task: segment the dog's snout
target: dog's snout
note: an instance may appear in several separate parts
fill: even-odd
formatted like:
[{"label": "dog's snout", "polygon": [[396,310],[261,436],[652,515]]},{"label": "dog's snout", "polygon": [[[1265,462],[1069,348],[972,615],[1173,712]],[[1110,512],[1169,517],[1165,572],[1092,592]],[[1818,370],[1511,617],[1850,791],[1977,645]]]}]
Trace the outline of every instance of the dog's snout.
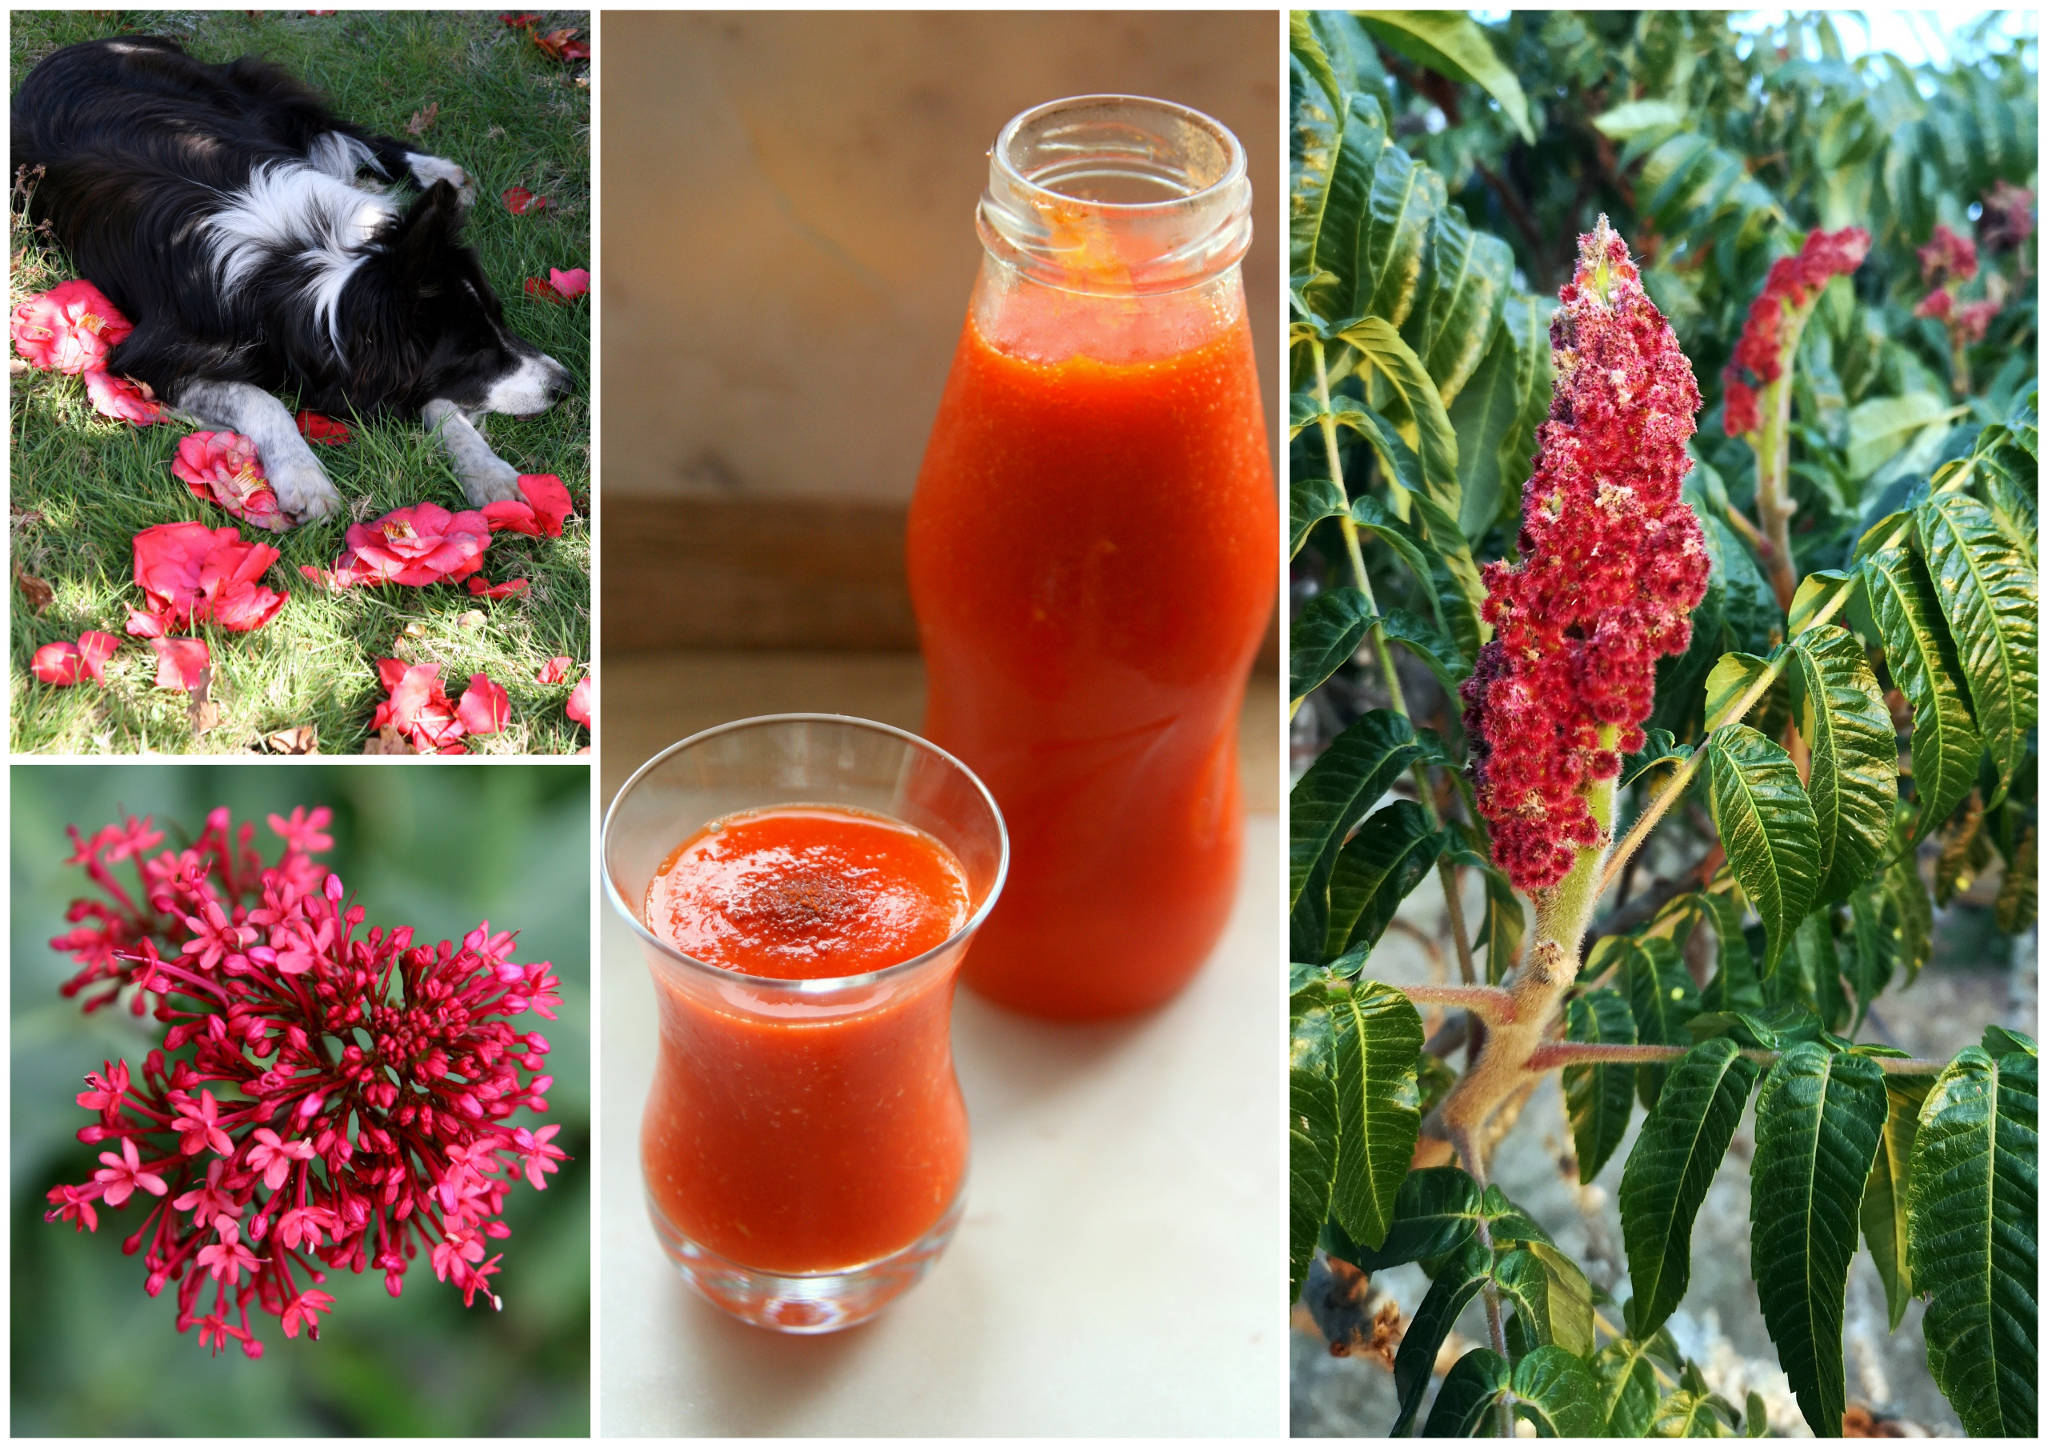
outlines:
[{"label": "dog's snout", "polygon": [[571,395],[575,390],[575,383],[572,375],[567,368],[550,357],[543,357],[547,370],[547,389],[550,404]]}]

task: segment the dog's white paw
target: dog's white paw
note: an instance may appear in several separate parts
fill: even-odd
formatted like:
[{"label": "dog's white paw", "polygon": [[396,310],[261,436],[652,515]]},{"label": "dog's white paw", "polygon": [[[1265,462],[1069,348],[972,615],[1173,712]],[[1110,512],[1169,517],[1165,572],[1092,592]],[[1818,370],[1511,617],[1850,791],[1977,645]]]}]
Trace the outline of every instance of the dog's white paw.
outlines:
[{"label": "dog's white paw", "polygon": [[459,200],[464,206],[473,205],[475,198],[475,187],[464,169],[456,163],[441,157],[414,153],[407,156],[407,163],[416,182],[424,189],[440,181],[447,181],[456,188]]},{"label": "dog's white paw", "polygon": [[464,491],[472,506],[479,508],[496,501],[517,501],[521,496],[518,485],[519,474],[516,468],[500,459],[492,456],[485,465],[467,467],[463,474]]},{"label": "dog's white paw", "polygon": [[268,474],[282,511],[300,525],[313,523],[342,511],[342,498],[317,463],[306,461],[288,460],[278,464]]}]

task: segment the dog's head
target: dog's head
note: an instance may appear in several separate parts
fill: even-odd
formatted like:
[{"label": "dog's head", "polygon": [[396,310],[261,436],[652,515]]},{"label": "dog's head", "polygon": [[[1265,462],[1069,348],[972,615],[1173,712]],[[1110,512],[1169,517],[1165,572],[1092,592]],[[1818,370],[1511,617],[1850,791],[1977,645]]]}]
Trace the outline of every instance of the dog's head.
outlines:
[{"label": "dog's head", "polygon": [[444,400],[471,414],[491,412],[528,416],[542,412],[573,389],[568,370],[507,328],[501,304],[460,233],[464,214],[454,186],[443,180],[430,187],[407,212],[392,218],[376,240],[369,263],[352,280],[348,301],[349,358],[358,373],[358,385],[397,405],[415,409],[432,400]]}]

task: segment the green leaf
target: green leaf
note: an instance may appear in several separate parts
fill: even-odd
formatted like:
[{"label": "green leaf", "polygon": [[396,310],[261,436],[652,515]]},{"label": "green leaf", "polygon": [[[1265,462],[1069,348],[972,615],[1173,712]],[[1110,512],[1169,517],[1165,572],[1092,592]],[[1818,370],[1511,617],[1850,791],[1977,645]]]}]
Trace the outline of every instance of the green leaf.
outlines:
[{"label": "green leaf", "polygon": [[1723,654],[1709,673],[1705,687],[1705,727],[1709,732],[1738,719],[1734,709],[1770,668],[1769,661],[1749,653],[1731,652]]},{"label": "green leaf", "polygon": [[1852,964],[1847,972],[1857,998],[1857,1023],[1859,1027],[1867,1012],[1889,982],[1896,968],[1898,933],[1888,916],[1881,875],[1858,887],[1848,898],[1850,917],[1848,937]]},{"label": "green leaf", "polygon": [[1659,1403],[1647,1436],[1658,1438],[1713,1437],[1732,1436],[1730,1425],[1719,1411],[1711,1394],[1690,1390],[1683,1390],[1672,1394]]},{"label": "green leaf", "polygon": [[1642,135],[1677,129],[1684,123],[1685,115],[1681,105],[1667,100],[1637,100],[1613,107],[1593,119],[1594,127],[1615,140],[1630,141]]},{"label": "green leaf", "polygon": [[1356,241],[1374,169],[1386,144],[1386,123],[1381,107],[1372,98],[1348,91],[1327,110],[1312,103],[1296,105],[1290,143],[1290,278],[1330,272],[1329,286],[1318,288],[1313,302],[1325,321],[1358,314],[1350,305]]},{"label": "green leaf", "polygon": [[1514,71],[1500,59],[1485,31],[1469,17],[1455,12],[1421,11],[1363,11],[1355,13],[1364,27],[1391,50],[1451,80],[1478,85],[1496,100],[1526,143],[1534,143],[1526,99]]},{"label": "green leaf", "polygon": [[1361,964],[1395,915],[1401,903],[1428,872],[1444,848],[1443,831],[1432,826],[1426,811],[1413,801],[1399,799],[1370,815],[1340,850],[1329,885],[1329,923],[1323,952],[1326,960],[1359,951]]},{"label": "green leaf", "polygon": [[1290,53],[1303,67],[1333,105],[1341,102],[1345,87],[1337,78],[1328,55],[1312,29],[1308,13],[1294,10],[1289,17]]},{"label": "green leaf", "polygon": [[1960,493],[1930,495],[1916,510],[1916,523],[1939,605],[1945,617],[1999,783],[1998,795],[1986,802],[1995,807],[2025,761],[2029,735],[2038,718],[2038,582],[2032,563],[2001,532],[1987,507],[1976,499]]},{"label": "green leaf", "polygon": [[1909,1165],[1919,1109],[1932,1083],[1928,1078],[1894,1074],[1886,1077],[1887,1116],[1859,1209],[1860,1224],[1873,1262],[1884,1285],[1891,1331],[1898,1330],[1914,1291],[1908,1259],[1906,1198]]},{"label": "green leaf", "polygon": [[1513,278],[1514,261],[1511,248],[1497,237],[1473,230],[1458,207],[1446,206],[1431,221],[1420,296],[1403,333],[1449,409],[1478,367],[1496,330],[1499,314]]},{"label": "green leaf", "polygon": [[1708,923],[1716,936],[1717,966],[1715,975],[1701,995],[1702,1010],[1762,1010],[1764,1003],[1753,956],[1741,927],[1742,911],[1731,895],[1704,891],[1691,898],[1700,919]]},{"label": "green leaf", "polygon": [[1583,1359],[1561,1346],[1545,1345],[1534,1348],[1515,1365],[1510,1382],[1516,1417],[1533,1425],[1539,1437],[1561,1438],[1590,1436],[1600,1430],[1603,1398],[1598,1381]]},{"label": "green leaf", "polygon": [[1893,860],[1884,877],[1884,894],[1897,934],[1897,961],[1906,971],[1909,986],[1932,957],[1933,906],[1926,884],[1920,875],[1915,855],[1909,849]]},{"label": "green leaf", "polygon": [[[1631,937],[1625,943],[1622,967],[1637,1040],[1644,1044],[1684,1045],[1691,1039],[1685,1025],[1699,1009],[1698,992],[1673,941],[1659,937]],[[1636,1084],[1645,1108],[1654,1107],[1663,1086],[1667,1067],[1644,1064],[1635,1068]]]},{"label": "green leaf", "polygon": [[1350,516],[1361,532],[1372,535],[1392,548],[1417,579],[1427,584],[1432,576],[1430,564],[1424,552],[1424,547],[1410,527],[1396,516],[1383,502],[1369,494],[1362,494],[1350,504]]},{"label": "green leaf", "polygon": [[1392,1436],[1406,1436],[1433,1376],[1435,1359],[1465,1306],[1477,1295],[1491,1274],[1491,1252],[1472,1241],[1455,1253],[1436,1274],[1422,1303],[1415,1310],[1403,1334],[1394,1365],[1394,1379],[1400,1407]]},{"label": "green leaf", "polygon": [[1423,1427],[1424,1438],[1487,1436],[1492,1426],[1496,1408],[1510,1388],[1513,1373],[1506,1359],[1487,1348],[1476,1348],[1461,1357],[1446,1374]]},{"label": "green leaf", "polygon": [[1856,1250],[1858,1205],[1876,1155],[1886,1113],[1884,1075],[1875,1060],[1806,1042],[1783,1053],[1764,1081],[1756,1107],[1756,1150],[1751,1172],[1751,1263],[1765,1322],[1806,1419],[1819,1437],[1840,1436],[1845,1405],[1842,1328],[1848,1266]]},{"label": "green leaf", "polygon": [[1654,1416],[1657,1398],[1656,1372],[1646,1345],[1633,1338],[1622,1338],[1609,1343],[1594,1358],[1593,1369],[1602,1386],[1603,1428],[1595,1430],[1597,1436],[1624,1438],[1644,1437]]},{"label": "green leaf", "polygon": [[1801,580],[1797,587],[1788,617],[1788,636],[1795,639],[1810,627],[1817,614],[1855,586],[1853,575],[1837,570],[1817,570]]},{"label": "green leaf", "polygon": [[1421,464],[1423,493],[1453,519],[1459,516],[1458,445],[1436,387],[1417,356],[1400,335],[1386,313],[1376,311],[1337,334],[1360,353],[1362,367],[1370,367],[1376,384],[1382,384],[1400,406],[1394,421],[1403,425],[1402,439],[1415,449]]},{"label": "green leaf", "polygon": [[2036,1437],[2037,1125],[2038,1071],[2035,1058],[2015,1051],[1995,1059],[1976,1046],[1965,1049],[1938,1077],[1920,1109],[1907,1186],[1908,1257],[1914,1290],[1929,1297],[1922,1323],[1931,1374],[1972,1436]]},{"label": "green leaf", "polygon": [[1859,571],[1893,679],[1913,708],[1913,726],[1910,742],[1912,778],[1920,806],[1907,844],[1917,843],[1956,807],[1974,785],[1983,745],[1957,679],[1961,671],[1935,604],[1933,587],[1912,552],[1902,546],[1878,550],[1864,560]]},{"label": "green leaf", "polygon": [[1336,1083],[1330,1076],[1313,1070],[1291,1069],[1289,1123],[1290,1303],[1299,1297],[1322,1226],[1329,1216],[1339,1143]]},{"label": "green leaf", "polygon": [[1398,1192],[1406,1175],[1419,1129],[1417,1058],[1424,1040],[1419,1014],[1402,993],[1376,981],[1331,987],[1330,1009],[1335,1025],[1333,1056],[1339,1143],[1331,1200],[1331,1215],[1352,1239],[1368,1248],[1380,1248],[1388,1234]]},{"label": "green leaf", "polygon": [[1290,485],[1290,558],[1298,555],[1310,531],[1317,523],[1329,518],[1343,516],[1348,508],[1342,492],[1328,477],[1292,477]]},{"label": "green leaf", "polygon": [[1919,434],[1936,427],[1945,428],[1949,412],[1948,404],[1930,392],[1918,392],[1900,396],[1870,398],[1850,409],[1847,431],[1848,439],[1847,464],[1852,477],[1861,482],[1914,441]]},{"label": "green leaf", "polygon": [[1781,746],[1747,725],[1734,725],[1713,735],[1709,743],[1709,770],[1713,817],[1733,871],[1764,926],[1767,944],[1762,970],[1766,978],[1775,968],[1797,922],[1811,906],[1819,879],[1819,839],[1814,807],[1799,780],[1798,770]]},{"label": "green leaf", "polygon": [[1395,1198],[1392,1228],[1376,1251],[1362,1253],[1355,1265],[1370,1273],[1408,1262],[1441,1258],[1473,1239],[1482,1216],[1482,1193],[1471,1177],[1457,1167],[1432,1167],[1409,1171]]},{"label": "green leaf", "polygon": [[[1626,1065],[1568,1066],[1561,1077],[1582,1183],[1590,1183],[1626,1135],[1635,1089],[1634,1068]],[[1574,1041],[1634,1044],[1637,1028],[1628,1001],[1615,991],[1600,988],[1568,1001],[1566,1039]]]},{"label": "green leaf", "polygon": [[1625,1247],[1634,1294],[1631,1331],[1645,1338],[1663,1324],[1683,1297],[1690,1277],[1692,1227],[1697,1213],[1735,1131],[1759,1069],[1728,1038],[1717,1038],[1692,1047],[1673,1067],[1625,1165],[1619,1195]]},{"label": "green leaf", "polygon": [[1329,878],[1340,846],[1355,825],[1408,766],[1417,750],[1407,717],[1388,710],[1374,710],[1354,721],[1303,774],[1290,791],[1289,902],[1293,959],[1310,960],[1319,952],[1326,936]]},{"label": "green leaf", "polygon": [[1377,615],[1363,593],[1352,587],[1333,587],[1313,597],[1294,614],[1290,635],[1290,699],[1296,703],[1323,683],[1354,655],[1365,639]]},{"label": "green leaf", "polygon": [[1447,404],[1448,416],[1459,442],[1460,525],[1467,537],[1480,538],[1495,519],[1514,509],[1532,469],[1536,428],[1550,402],[1551,356],[1543,310],[1535,299],[1517,293],[1503,300],[1499,323],[1477,369]]},{"label": "green leaf", "polygon": [[1843,898],[1869,878],[1888,844],[1897,789],[1897,743],[1890,713],[1856,637],[1843,627],[1830,625],[1801,634],[1792,644],[1791,672],[1798,729],[1811,752],[1807,791],[1814,808],[1818,830],[1821,883],[1814,903],[1828,903]]}]

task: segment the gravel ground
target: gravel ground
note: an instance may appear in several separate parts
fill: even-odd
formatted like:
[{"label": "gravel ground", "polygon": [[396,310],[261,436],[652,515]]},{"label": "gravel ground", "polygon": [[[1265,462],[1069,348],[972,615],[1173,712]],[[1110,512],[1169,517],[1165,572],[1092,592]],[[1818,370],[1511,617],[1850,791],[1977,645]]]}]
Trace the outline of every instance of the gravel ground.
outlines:
[{"label": "gravel ground", "polygon": [[[1748,1168],[1755,1141],[1747,1115],[1696,1222],[1691,1287],[1670,1325],[1676,1339],[1719,1391],[1739,1405],[1749,1389],[1764,1395],[1774,1435],[1808,1436],[1764,1327],[1749,1269]],[[2034,1033],[2037,934],[2012,942],[2010,961],[1987,916],[1996,878],[1979,881],[1969,898],[1937,916],[1936,958],[1910,990],[1883,1000],[1863,1034],[1924,1056],[1946,1057],[1977,1040],[1984,1024],[1994,1021]],[[1625,1290],[1626,1273],[1616,1196],[1622,1168],[1643,1114],[1637,1109],[1630,1136],[1591,1185],[1579,1187],[1560,1092],[1554,1078],[1536,1093],[1492,1159],[1494,1179],[1581,1263],[1597,1286]],[[1908,1431],[1960,1436],[1960,1425],[1928,1374],[1920,1331],[1921,1303],[1913,1303],[1896,1334],[1888,1328],[1882,1286],[1866,1252],[1858,1251],[1848,1283],[1845,1336],[1849,1398]],[[1390,1429],[1397,1410],[1390,1370],[1372,1355],[1334,1356],[1305,1311],[1296,1309],[1292,1339],[1291,1421],[1294,1436],[1382,1436]],[[1430,959],[1412,937],[1390,932],[1373,959],[1376,971],[1397,982],[1432,979]],[[1381,1274],[1373,1286],[1393,1296],[1406,1316],[1418,1305],[1429,1284],[1413,1265]],[[1432,930],[1443,912],[1433,875],[1403,908],[1403,918]],[[1445,1368],[1485,1333],[1476,1300],[1438,1365]]]}]

